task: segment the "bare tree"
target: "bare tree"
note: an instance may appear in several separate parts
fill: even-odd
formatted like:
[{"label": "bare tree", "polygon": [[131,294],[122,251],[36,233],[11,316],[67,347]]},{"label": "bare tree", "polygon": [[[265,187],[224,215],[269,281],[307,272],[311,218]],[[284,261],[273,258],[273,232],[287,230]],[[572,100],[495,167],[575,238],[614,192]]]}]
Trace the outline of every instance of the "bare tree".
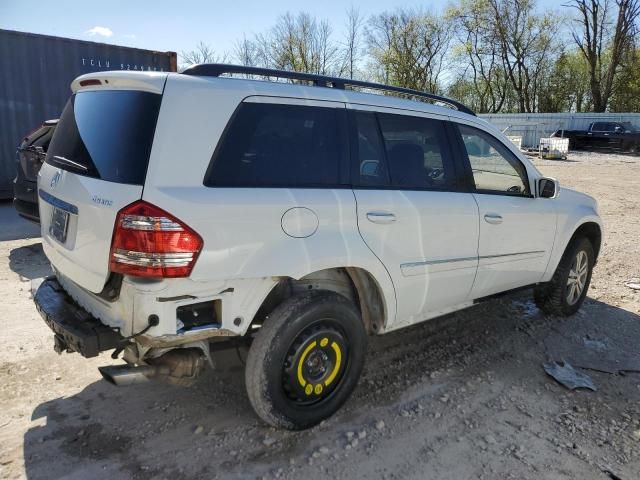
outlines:
[{"label": "bare tree", "polygon": [[332,39],[332,32],[329,22],[325,20],[318,20],[307,13],[300,13],[295,16],[288,13],[279,17],[274,27],[265,34],[260,34],[255,37],[257,48],[257,56],[263,65],[281,69],[310,73],[325,74],[332,74],[337,70],[339,62],[339,48]]},{"label": "bare tree", "polygon": [[[447,17],[453,22],[459,44],[458,57],[462,66],[459,77],[461,81],[467,80],[473,92],[472,104],[476,111],[496,113],[501,110],[507,98],[509,87],[509,80],[503,67],[499,46],[495,39],[495,32],[486,3],[474,1],[462,1],[448,11]],[[461,87],[460,81],[457,86]]]},{"label": "bare tree", "polygon": [[486,4],[490,13],[489,17],[490,25],[493,29],[503,66],[512,87],[517,97],[519,112],[531,112],[536,111],[537,94],[546,70],[550,68],[551,64],[550,60],[558,46],[554,41],[549,32],[557,31],[558,25],[552,14],[538,15],[534,9],[534,4],[532,0],[487,0]]},{"label": "bare tree", "polygon": [[367,31],[369,48],[372,58],[374,72],[380,72],[383,81],[409,88],[434,92],[440,91],[440,75],[444,66],[444,60],[451,37],[451,31],[441,17],[418,10],[399,9],[393,12],[386,12],[372,17]]},{"label": "bare tree", "polygon": [[573,39],[582,53],[588,65],[590,85],[594,111],[599,112],[605,111],[613,94],[616,83],[616,77],[619,73],[625,59],[632,50],[637,32],[637,20],[640,14],[640,0],[614,0],[617,7],[614,23],[611,18],[614,14],[610,10],[611,4],[610,0],[571,0],[568,5],[578,11],[578,16],[577,20],[579,27],[573,31]]},{"label": "bare tree", "polygon": [[182,51],[180,55],[180,71],[190,66],[202,63],[226,63],[228,60],[228,56],[226,53],[220,54],[216,53],[214,49],[202,41],[200,41],[193,50],[186,51]]},{"label": "bare tree", "polygon": [[259,63],[259,47],[255,41],[248,38],[245,33],[242,39],[237,41],[234,48],[234,57],[239,64],[246,66],[257,66]]},{"label": "bare tree", "polygon": [[345,46],[344,48],[345,64],[343,69],[351,80],[357,74],[357,68],[361,55],[362,31],[364,23],[364,19],[361,14],[359,9],[352,7],[347,11],[347,20],[346,24],[347,28]]}]

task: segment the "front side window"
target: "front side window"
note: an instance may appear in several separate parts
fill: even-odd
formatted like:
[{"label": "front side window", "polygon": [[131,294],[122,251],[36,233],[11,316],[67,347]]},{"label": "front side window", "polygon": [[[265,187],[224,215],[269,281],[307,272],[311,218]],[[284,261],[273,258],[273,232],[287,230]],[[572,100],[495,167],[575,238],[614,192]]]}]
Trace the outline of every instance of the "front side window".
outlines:
[{"label": "front side window", "polygon": [[418,117],[392,114],[378,114],[382,134],[385,148],[390,177],[391,185],[400,188],[411,188],[441,190],[450,188],[455,185],[455,174],[452,163],[448,157],[448,152],[443,123],[436,120]]},{"label": "front side window", "polygon": [[337,108],[259,103],[244,103],[239,108],[225,132],[214,154],[204,182],[205,186],[234,187],[322,187],[335,186],[340,183],[340,163],[342,151],[339,140]]},{"label": "front side window", "polygon": [[520,161],[500,142],[490,135],[478,129],[462,125],[458,125],[473,174],[476,191],[491,193],[502,193],[518,195],[528,195],[529,191],[526,170]]}]

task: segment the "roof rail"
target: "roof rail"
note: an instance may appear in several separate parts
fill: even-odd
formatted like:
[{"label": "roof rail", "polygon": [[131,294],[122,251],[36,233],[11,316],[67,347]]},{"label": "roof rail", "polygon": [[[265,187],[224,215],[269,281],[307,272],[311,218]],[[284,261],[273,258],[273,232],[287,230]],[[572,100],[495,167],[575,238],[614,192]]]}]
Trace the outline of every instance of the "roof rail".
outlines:
[{"label": "roof rail", "polygon": [[207,76],[218,77],[225,74],[241,74],[306,81],[310,82],[315,86],[330,87],[344,90],[347,86],[399,93],[409,96],[425,98],[435,102],[439,102],[450,106],[461,112],[475,116],[474,112],[462,103],[449,98],[434,94],[406,88],[350,79],[314,74],[248,66],[225,64],[198,64],[184,70],[181,74],[196,76]]}]

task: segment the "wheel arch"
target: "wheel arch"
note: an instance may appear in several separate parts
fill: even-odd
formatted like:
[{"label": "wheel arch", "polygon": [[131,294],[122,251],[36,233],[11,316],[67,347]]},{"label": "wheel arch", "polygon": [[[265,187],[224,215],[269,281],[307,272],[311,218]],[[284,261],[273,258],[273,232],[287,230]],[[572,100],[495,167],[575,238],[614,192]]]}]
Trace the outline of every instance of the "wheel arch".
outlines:
[{"label": "wheel arch", "polygon": [[566,245],[565,248],[578,238],[585,237],[590,241],[593,247],[596,261],[597,261],[601,247],[602,237],[602,229],[598,223],[592,221],[588,221],[579,225],[575,230],[569,241]]},{"label": "wheel arch", "polygon": [[382,288],[369,271],[359,267],[339,267],[325,269],[310,273],[298,279],[290,277],[281,277],[265,298],[253,318],[251,326],[259,325],[266,320],[268,316],[280,303],[294,295],[310,290],[324,290],[337,293],[353,301],[360,312],[365,329],[370,335],[384,331],[389,317],[387,304]]}]

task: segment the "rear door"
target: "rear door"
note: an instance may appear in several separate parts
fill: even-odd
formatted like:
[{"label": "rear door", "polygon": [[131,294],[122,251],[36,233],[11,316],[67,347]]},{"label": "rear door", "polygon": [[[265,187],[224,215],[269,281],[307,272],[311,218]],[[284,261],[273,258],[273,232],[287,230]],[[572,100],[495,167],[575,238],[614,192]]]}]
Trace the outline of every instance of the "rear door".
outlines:
[{"label": "rear door", "polygon": [[461,191],[456,168],[449,147],[449,140],[444,117],[426,118],[390,109],[376,112],[359,105],[350,115],[350,126],[352,142],[352,178],[357,204],[358,226],[364,241],[386,267],[394,283],[397,297],[397,325],[412,323],[446,312],[468,300],[477,266],[478,227],[478,210],[472,195]]},{"label": "rear door", "polygon": [[39,175],[39,198],[41,225],[44,251],[56,270],[90,291],[100,292],[109,276],[109,254],[115,218],[121,208],[141,198],[162,96],[160,92],[121,89],[115,90],[99,88],[75,93],[68,102],[62,114],[47,153],[47,157]]},{"label": "rear door", "polygon": [[610,123],[604,122],[594,122],[588,134],[587,139],[588,140],[587,145],[592,148],[598,149],[607,147],[609,142],[609,134],[610,136],[609,127]]},{"label": "rear door", "polygon": [[[253,278],[275,276],[300,276],[326,268],[348,265],[351,259],[345,254],[357,238],[354,196],[349,186],[346,137],[345,103],[267,96],[250,96],[235,109],[210,159],[206,172],[193,168],[191,172],[196,183],[182,188],[164,187],[161,180],[145,187],[144,199],[170,211],[174,211],[203,237],[206,244],[190,277],[195,280],[227,280],[231,278]],[[161,167],[155,174],[166,178]],[[221,95],[213,89],[209,89],[210,95]],[[212,124],[205,118],[203,122],[205,126]],[[220,118],[225,121],[230,117],[225,115]]]},{"label": "rear door", "polygon": [[466,125],[458,125],[471,178],[473,182],[474,196],[478,204],[480,219],[480,238],[478,248],[478,269],[471,296],[475,299],[539,282],[546,268],[554,241],[556,226],[556,215],[553,202],[533,196],[525,166],[502,142],[484,130]]}]

